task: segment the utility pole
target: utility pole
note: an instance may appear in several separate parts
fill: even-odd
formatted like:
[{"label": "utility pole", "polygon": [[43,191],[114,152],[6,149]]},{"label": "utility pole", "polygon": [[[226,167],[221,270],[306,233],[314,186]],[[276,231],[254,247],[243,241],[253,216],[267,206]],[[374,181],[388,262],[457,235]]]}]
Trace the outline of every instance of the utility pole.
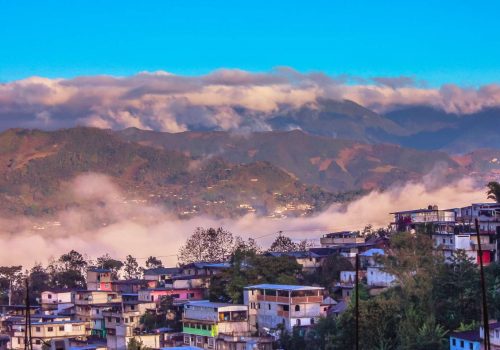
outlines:
[{"label": "utility pole", "polygon": [[32,350],[32,342],[31,321],[31,312],[29,294],[29,281],[27,277],[25,280],[26,293],[25,306],[25,327],[24,348],[26,350]]},{"label": "utility pole", "polygon": [[356,350],[359,350],[359,255],[360,254],[356,253],[355,258],[355,336],[356,340],[355,347]]},{"label": "utility pole", "polygon": [[478,245],[478,253],[480,268],[480,277],[482,297],[482,308],[484,333],[485,343],[485,350],[491,350],[490,341],[489,322],[487,301],[485,281],[484,275],[483,260],[483,253],[481,245],[480,234],[479,222],[477,218],[475,218],[475,226]]}]

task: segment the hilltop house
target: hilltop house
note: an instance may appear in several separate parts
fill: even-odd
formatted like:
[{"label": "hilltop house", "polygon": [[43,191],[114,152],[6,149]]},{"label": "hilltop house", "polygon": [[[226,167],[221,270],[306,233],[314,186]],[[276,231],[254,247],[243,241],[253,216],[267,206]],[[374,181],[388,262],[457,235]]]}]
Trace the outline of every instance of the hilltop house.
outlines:
[{"label": "hilltop house", "polygon": [[445,258],[449,259],[456,250],[462,250],[477,263],[479,263],[477,234],[475,228],[475,218],[479,219],[480,239],[483,252],[483,262],[487,264],[498,259],[497,236],[500,231],[500,203],[477,203],[467,207],[443,210],[439,210],[437,206],[430,206],[426,209],[422,209],[394,212],[394,220],[391,224],[393,231],[421,232],[430,236],[433,241],[434,249],[441,252]]}]

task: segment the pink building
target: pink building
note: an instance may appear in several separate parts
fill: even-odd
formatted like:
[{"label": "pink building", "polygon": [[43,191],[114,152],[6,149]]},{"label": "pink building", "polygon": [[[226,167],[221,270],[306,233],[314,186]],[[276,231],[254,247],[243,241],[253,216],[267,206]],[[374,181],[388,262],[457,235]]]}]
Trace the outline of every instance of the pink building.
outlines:
[{"label": "pink building", "polygon": [[151,289],[139,290],[139,301],[148,301],[159,302],[163,297],[168,296],[172,296],[174,299],[174,301],[200,300],[202,300],[204,296],[204,289],[200,288],[173,289],[172,288],[155,288]]}]

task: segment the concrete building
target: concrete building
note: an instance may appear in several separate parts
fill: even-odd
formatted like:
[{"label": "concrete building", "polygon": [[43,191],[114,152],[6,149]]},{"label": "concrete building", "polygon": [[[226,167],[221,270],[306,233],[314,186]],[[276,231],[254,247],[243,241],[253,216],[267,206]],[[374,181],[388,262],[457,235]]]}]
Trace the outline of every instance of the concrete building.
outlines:
[{"label": "concrete building", "polygon": [[[500,350],[500,322],[493,322],[489,324],[490,341],[491,349],[492,350]],[[484,328],[480,326],[479,335],[481,339],[481,343],[484,345]]]},{"label": "concrete building", "polygon": [[367,285],[371,287],[389,287],[393,285],[396,281],[396,277],[393,275],[384,271],[381,266],[368,266],[366,274],[367,281]]},{"label": "concrete building", "polygon": [[321,305],[323,301],[323,292],[324,288],[320,287],[289,285],[263,284],[245,287],[244,293],[244,302],[249,308],[249,319],[252,330],[266,331],[264,330],[275,329],[281,325],[290,332],[295,327],[301,327],[313,325],[318,321],[321,314]]},{"label": "concrete building", "polygon": [[182,322],[183,322],[184,345],[196,346],[205,349],[217,349],[216,344],[216,338],[221,335],[234,336],[250,336],[249,332],[248,315],[248,307],[245,305],[241,305],[221,303],[215,303],[207,301],[193,301],[185,304]]},{"label": "concrete building", "polygon": [[204,295],[204,290],[201,288],[182,288],[178,289],[170,288],[155,288],[151,289],[146,289],[138,291],[138,300],[141,301],[154,302],[158,304],[164,297],[169,296],[173,297],[174,301],[202,300]]},{"label": "concrete building", "polygon": [[102,312],[105,321],[107,345],[109,350],[121,349],[122,343],[126,342],[126,337],[132,337],[135,335],[140,334],[140,319],[147,311],[156,311],[156,304],[152,302],[130,301],[124,302],[119,306],[116,306]]},{"label": "concrete building", "polygon": [[70,308],[74,307],[75,299],[75,291],[69,290],[52,290],[48,291],[43,291],[41,294],[41,298],[40,303],[43,311],[48,311],[56,313],[59,313]]},{"label": "concrete building", "polygon": [[103,316],[103,312],[108,310],[113,307],[119,306],[122,302],[122,298],[119,293],[106,291],[80,291],[76,292],[75,304],[76,306],[76,319],[86,323],[87,332],[89,335],[93,335],[104,338],[106,335],[106,331],[105,320]]},{"label": "concrete building", "polygon": [[[172,284],[172,278],[175,276],[180,274],[181,269],[176,267],[172,268],[159,267],[157,268],[153,268],[144,270],[143,276],[146,281],[148,281],[148,285],[153,288],[163,286],[167,284]],[[150,283],[153,282],[153,285]]]},{"label": "concrete building", "polygon": [[[49,344],[54,340],[64,341],[65,339],[74,338],[80,338],[82,339],[86,337],[86,328],[84,322],[67,320],[65,321],[35,322],[31,322],[32,344],[34,350],[42,350],[42,346]],[[18,323],[13,329],[10,346],[11,349],[24,349],[25,326],[24,323]]]},{"label": "concrete building", "polygon": [[111,287],[112,277],[111,270],[99,268],[92,267],[87,270],[87,276],[86,280],[87,286],[87,290],[94,291],[96,290],[111,291]]},{"label": "concrete building", "polygon": [[347,231],[340,232],[335,232],[326,234],[320,238],[320,243],[322,247],[331,247],[348,244],[354,244],[365,243],[364,237],[359,237],[357,232]]}]

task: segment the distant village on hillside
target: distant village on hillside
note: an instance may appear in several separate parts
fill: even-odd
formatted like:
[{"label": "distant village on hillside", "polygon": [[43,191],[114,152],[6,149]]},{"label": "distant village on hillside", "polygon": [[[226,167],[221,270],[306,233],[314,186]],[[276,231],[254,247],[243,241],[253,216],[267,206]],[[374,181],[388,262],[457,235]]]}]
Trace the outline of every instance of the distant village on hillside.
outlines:
[{"label": "distant village on hillside", "polygon": [[[482,262],[485,267],[500,261],[500,203],[474,203],[464,208],[443,209],[431,204],[427,208],[394,212],[392,221],[386,229],[365,233],[345,231],[324,234],[318,246],[277,244],[266,252],[258,251],[252,260],[234,253],[224,261],[195,261],[165,268],[159,261],[136,275],[129,273],[122,279],[111,266],[86,266],[84,285],[78,288],[48,288],[15,304],[12,299],[12,281],[1,285],[8,294],[8,302],[0,306],[0,349],[72,349],[76,350],[169,349],[269,350],[279,348],[293,348],[282,344],[293,342],[295,338],[314,339],[314,333],[326,319],[338,320],[353,307],[356,287],[362,300],[379,295],[402,283],[400,275],[388,266],[391,256],[404,256],[391,238],[397,233],[409,237],[420,236],[429,238],[429,252],[419,252],[414,256],[440,256],[447,265],[457,264],[457,255],[474,265]],[[476,324],[468,330],[448,332],[445,336],[450,349],[481,349],[485,340],[484,325]],[[291,269],[288,275],[290,283],[280,283],[281,276],[267,276],[263,268],[255,269],[262,261],[274,269]],[[500,322],[492,321],[489,327],[491,349],[500,349]],[[249,281],[262,281],[260,283],[237,286],[235,280],[242,275]],[[37,288],[29,277],[31,292]],[[283,235],[278,239],[290,243]],[[416,272],[410,268],[410,276]]]}]

